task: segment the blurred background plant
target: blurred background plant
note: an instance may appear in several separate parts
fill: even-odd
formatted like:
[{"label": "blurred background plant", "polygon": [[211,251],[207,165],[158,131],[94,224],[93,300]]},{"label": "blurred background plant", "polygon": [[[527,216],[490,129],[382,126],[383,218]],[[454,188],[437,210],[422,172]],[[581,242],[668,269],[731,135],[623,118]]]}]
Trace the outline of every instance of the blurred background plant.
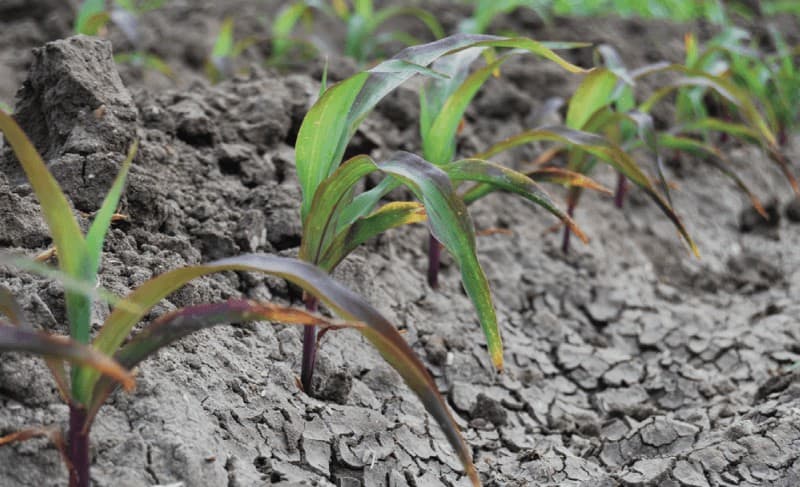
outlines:
[{"label": "blurred background plant", "polygon": [[168,0],[113,0],[109,2],[105,0],[83,0],[77,12],[74,24],[74,33],[80,34],[105,37],[110,23],[120,30],[133,48],[129,51],[116,54],[114,59],[119,63],[127,63],[140,68],[156,71],[168,77],[172,77],[173,73],[170,67],[163,59],[149,52],[144,44],[141,32],[140,19],[143,14],[162,8]]},{"label": "blurred background plant", "polygon": [[435,40],[445,35],[444,30],[434,15],[423,8],[412,5],[390,5],[377,9],[373,0],[332,0],[328,2],[321,0],[302,0],[287,5],[275,18],[271,26],[272,48],[271,63],[279,65],[287,63],[292,41],[298,39],[292,35],[297,25],[302,20],[307,29],[314,23],[314,16],[318,13],[345,24],[345,33],[344,54],[353,59],[360,65],[366,65],[369,61],[383,57],[381,47],[391,42],[399,42],[406,45],[420,44],[423,40],[399,29],[384,31],[383,27],[394,18],[404,16],[417,19],[426,27]]},{"label": "blurred background plant", "polygon": [[[788,142],[788,134],[794,131],[798,123],[800,92],[800,46],[790,46],[783,35],[773,25],[767,25],[766,36],[760,40],[742,27],[728,26],[701,48],[695,36],[691,34],[686,35],[686,67],[728,79],[751,95],[764,113],[769,127],[777,135],[780,146]],[[716,97],[710,100],[705,89],[698,87],[682,90],[676,102],[678,122],[711,116],[716,116],[730,120],[737,109]]]}]

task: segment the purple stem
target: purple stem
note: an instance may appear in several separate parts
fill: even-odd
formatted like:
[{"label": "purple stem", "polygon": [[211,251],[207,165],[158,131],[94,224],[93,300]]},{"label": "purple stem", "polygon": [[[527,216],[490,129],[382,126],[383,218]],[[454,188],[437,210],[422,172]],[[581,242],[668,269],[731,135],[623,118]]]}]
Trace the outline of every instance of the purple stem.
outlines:
[{"label": "purple stem", "polygon": [[431,234],[429,234],[428,255],[428,262],[427,279],[429,284],[432,289],[438,289],[438,278],[440,267],[441,245],[437,239]]},{"label": "purple stem", "polygon": [[614,203],[617,208],[622,209],[624,205],[625,198],[627,190],[627,179],[622,173],[618,173],[618,179],[617,186],[615,194]]},{"label": "purple stem", "polygon": [[68,440],[68,456],[71,463],[69,487],[89,487],[90,483],[90,458],[89,429],[86,425],[87,416],[86,409],[80,405],[76,404],[70,404],[70,410]]},{"label": "purple stem", "polygon": [[[570,243],[570,237],[571,233],[570,228],[565,224],[563,229],[562,246],[562,251],[565,255],[569,253]],[[567,213],[570,218],[574,217],[575,202],[568,202]]]},{"label": "purple stem", "polygon": [[785,127],[781,127],[783,128],[779,129],[778,136],[778,142],[781,147],[783,147],[787,145],[789,141],[788,132],[788,131]]},{"label": "purple stem", "polygon": [[[315,365],[317,349],[317,333],[316,326],[305,326],[303,337],[303,351],[301,369],[301,382],[306,394],[311,395],[313,374]],[[318,308],[318,299],[307,294],[304,298],[306,309],[311,312],[316,312]]]}]

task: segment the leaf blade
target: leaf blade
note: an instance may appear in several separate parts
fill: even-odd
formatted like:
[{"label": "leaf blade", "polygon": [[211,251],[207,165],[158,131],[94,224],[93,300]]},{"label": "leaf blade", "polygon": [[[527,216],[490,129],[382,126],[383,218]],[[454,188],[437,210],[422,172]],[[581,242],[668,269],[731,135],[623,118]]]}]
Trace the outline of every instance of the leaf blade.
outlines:
[{"label": "leaf blade", "polygon": [[43,214],[56,248],[62,268],[68,273],[77,277],[82,264],[83,256],[84,238],[65,195],[28,138],[13,118],[0,110],[0,129],[5,135],[7,141],[12,148],[20,163],[42,208]]},{"label": "leaf blade", "polygon": [[[344,319],[361,322],[366,325],[365,337],[374,343],[386,360],[390,362],[419,397],[430,414],[436,419],[476,485],[480,485],[469,452],[445,403],[439,394],[433,381],[424,366],[394,327],[376,310],[362,298],[337,282],[319,268],[299,260],[271,255],[250,254],[220,260],[206,264],[180,268],[155,277],[130,294],[128,299],[142,309],[147,309],[187,282],[198,277],[224,271],[240,271],[264,273],[289,280],[315,296]],[[110,315],[95,341],[95,346],[98,350],[115,352],[136,323],[141,319],[144,313],[133,313],[117,308]],[[96,373],[88,370],[80,379],[82,387],[89,387],[93,390],[98,378]]]},{"label": "leaf blade", "polygon": [[[480,158],[488,158],[495,154],[530,142],[545,140],[571,145],[594,156],[614,168],[644,191],[673,223],[694,254],[699,257],[699,250],[681,220],[672,208],[653,187],[651,181],[639,167],[630,155],[600,135],[573,129],[563,126],[549,126],[524,132],[500,142],[484,152],[475,157]],[[574,192],[581,188],[573,187]]]},{"label": "leaf blade", "polygon": [[535,181],[523,174],[506,167],[480,159],[464,159],[448,164],[442,168],[453,181],[471,181],[488,184],[497,188],[520,195],[536,204],[555,216],[565,224],[584,242],[588,242],[588,239],[571,217],[557,207],[550,198],[539,186]]},{"label": "leaf blade", "polygon": [[475,307],[485,336],[493,365],[500,371],[503,367],[503,348],[493,301],[487,278],[477,258],[474,228],[466,207],[451,184],[449,176],[443,170],[414,154],[398,152],[385,161],[377,163],[380,170],[401,180],[412,190],[425,207],[431,232],[453,256],[461,271],[463,285]]},{"label": "leaf blade", "polygon": [[328,271],[333,269],[348,255],[360,245],[370,239],[392,228],[425,221],[427,217],[423,205],[416,202],[392,202],[386,204],[368,216],[360,218],[338,233],[326,250],[319,263],[320,267]]},{"label": "leaf blade", "polygon": [[99,267],[104,239],[112,221],[113,216],[119,203],[124,187],[127,175],[138,148],[138,141],[135,141],[130,147],[126,158],[123,162],[116,178],[97,213],[93,222],[86,236],[86,245],[87,273],[91,275],[95,275]]},{"label": "leaf blade", "polygon": [[108,375],[121,383],[127,390],[131,390],[134,385],[133,376],[112,359],[88,346],[72,340],[67,337],[50,335],[32,330],[13,326],[0,320],[0,352],[22,352],[35,354],[51,359],[59,359],[92,368],[99,374]]}]

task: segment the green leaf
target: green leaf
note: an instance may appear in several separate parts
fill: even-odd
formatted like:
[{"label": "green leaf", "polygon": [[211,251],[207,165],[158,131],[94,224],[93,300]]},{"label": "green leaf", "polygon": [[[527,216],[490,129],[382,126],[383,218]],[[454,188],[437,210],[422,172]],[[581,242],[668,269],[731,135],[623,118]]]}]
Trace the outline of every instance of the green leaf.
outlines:
[{"label": "green leaf", "polygon": [[671,206],[673,205],[667,180],[663,168],[663,159],[659,148],[658,139],[655,129],[653,119],[649,114],[634,110],[618,114],[622,120],[627,120],[631,121],[636,125],[639,138],[651,152],[656,162],[656,171],[662,191],[666,198],[667,202]]},{"label": "green leaf", "polygon": [[[73,29],[76,34],[96,35],[100,27],[109,21],[109,16],[105,7],[105,0],[84,0],[81,4],[77,13]],[[105,22],[99,22],[104,16]]]},{"label": "green leaf", "polygon": [[719,149],[710,144],[684,136],[679,136],[668,134],[661,134],[659,137],[659,144],[666,148],[709,157],[708,161],[734,182],[749,198],[753,206],[765,219],[770,219],[760,200],[745,182],[739,176],[736,172],[732,170],[730,162]]},{"label": "green leaf", "polygon": [[63,270],[74,277],[79,276],[84,253],[84,239],[68,201],[31,142],[13,119],[5,113],[0,110],[0,128],[25,172],[29,182],[42,208],[44,218],[49,228],[59,258],[59,262]]},{"label": "green leaf", "polygon": [[583,174],[556,167],[546,167],[530,171],[525,174],[538,183],[547,183],[558,184],[567,187],[579,187],[593,190],[610,195],[614,192]]},{"label": "green leaf", "polygon": [[468,46],[463,47],[451,52],[473,47],[486,47],[501,48],[520,49],[539,56],[545,59],[552,61],[571,73],[587,73],[593,71],[582,68],[569,62],[554,52],[557,49],[569,49],[589,46],[591,44],[578,42],[540,42],[530,39],[522,37],[507,38],[499,38],[492,36],[487,36],[493,39],[477,42]]},{"label": "green leaf", "polygon": [[27,272],[57,281],[67,290],[74,294],[78,294],[91,298],[101,300],[112,305],[125,308],[133,312],[139,312],[141,308],[125,302],[120,298],[112,293],[96,285],[94,279],[90,279],[75,277],[32,259],[24,256],[16,255],[0,251],[0,265],[8,265]]},{"label": "green leaf", "polygon": [[[500,142],[481,154],[476,155],[476,158],[487,159],[500,152],[535,141],[551,141],[570,145],[580,150],[590,154],[614,168],[640,188],[645,191],[648,195],[674,224],[695,255],[699,255],[699,251],[680,219],[671,207],[653,187],[648,177],[639,167],[629,154],[603,137],[595,134],[580,131],[561,126],[551,126],[524,132]],[[573,192],[578,193],[580,188],[573,188]]]},{"label": "green leaf", "polygon": [[111,19],[109,12],[100,12],[90,16],[83,25],[81,34],[95,36],[99,34],[101,30],[108,24]]},{"label": "green leaf", "polygon": [[[447,407],[439,394],[433,381],[422,364],[394,327],[379,313],[362,298],[335,281],[323,271],[313,265],[293,259],[269,255],[255,255],[251,254],[216,261],[208,264],[184,267],[160,275],[146,282],[128,296],[129,300],[144,309],[148,309],[191,280],[202,276],[225,271],[259,272],[283,278],[299,286],[317,298],[344,319],[363,323],[365,327],[359,331],[379,350],[382,355],[400,374],[412,390],[417,394],[428,411],[441,426],[450,443],[456,451],[475,485],[479,483],[469,452]],[[144,313],[133,313],[117,308],[110,315],[101,329],[94,344],[96,349],[103,352],[116,352],[137,322],[143,317]],[[87,387],[93,390],[98,378],[97,373],[84,369],[84,374],[78,378],[82,387]]]},{"label": "green leaf", "polygon": [[364,17],[369,18],[373,16],[374,9],[374,5],[372,0],[353,0],[354,12],[355,13]]},{"label": "green leaf", "polygon": [[659,89],[640,106],[640,111],[649,112],[655,104],[672,92],[683,87],[702,87],[711,89],[716,93],[734,105],[749,125],[758,132],[767,145],[772,146],[776,144],[775,137],[772,133],[750,97],[747,93],[730,81],[702,71],[693,70],[680,65],[669,65],[656,72],[665,71],[673,71],[683,74],[684,76]]},{"label": "green leaf", "polygon": [[595,55],[602,59],[602,65],[620,79],[629,85],[634,85],[634,78],[625,65],[620,54],[613,46],[606,44],[602,44],[596,47]]},{"label": "green leaf", "polygon": [[336,231],[341,231],[358,219],[364,217],[372,211],[382,198],[402,184],[398,181],[390,177],[384,179],[375,187],[358,195],[343,209],[339,218],[339,224]]},{"label": "green leaf", "polygon": [[[229,300],[225,302],[190,306],[165,314],[146,327],[116,353],[114,359],[125,368],[131,370],[141,362],[161,349],[195,332],[211,327],[224,324],[258,321],[274,321],[284,323],[319,326],[325,328],[364,328],[360,322],[333,322],[320,316],[300,309],[247,300]],[[91,402],[87,410],[87,423],[90,424],[97,412],[117,386],[116,382],[107,378],[100,378],[93,389]]]},{"label": "green leaf", "polygon": [[565,224],[584,242],[588,242],[587,238],[570,216],[558,208],[547,194],[528,176],[503,166],[480,159],[464,159],[447,164],[441,167],[448,175],[452,181],[471,181],[484,183],[494,188],[512,192],[522,196],[543,208],[558,218]]},{"label": "green leaf", "polygon": [[174,78],[174,74],[171,67],[161,58],[155,55],[147,53],[142,53],[142,57],[143,63],[145,68],[158,72],[165,76],[169,78]]},{"label": "green leaf", "polygon": [[380,10],[370,19],[368,28],[369,32],[374,32],[382,25],[394,17],[401,16],[408,16],[416,18],[424,24],[436,39],[446,36],[443,28],[435,16],[430,12],[424,9],[416,7],[400,6],[389,6]]},{"label": "green leaf", "polygon": [[102,251],[103,243],[122,194],[128,172],[137,151],[138,141],[136,141],[130,146],[127,157],[123,162],[119,172],[111,188],[105,198],[101,207],[98,211],[92,224],[86,236],[86,241],[87,275],[95,276],[99,268]]},{"label": "green leaf", "polygon": [[[72,278],[83,279],[89,278],[85,271],[86,255],[85,241],[68,201],[33,145],[12,117],[0,110],[0,127],[22,167],[41,206],[44,218],[47,224],[56,249],[61,269]],[[87,343],[89,335],[89,323],[91,303],[84,295],[67,291],[65,297],[71,337],[82,343]]]},{"label": "green leaf", "polygon": [[304,221],[308,214],[318,186],[336,169],[344,152],[343,147],[350,138],[348,117],[342,115],[348,113],[368,78],[368,73],[362,72],[329,88],[305,116],[297,137],[295,158],[298,177],[303,193],[303,205],[301,209],[301,216]]},{"label": "green leaf", "polygon": [[373,161],[367,156],[356,156],[340,166],[334,173],[319,185],[314,197],[310,211],[303,224],[303,236],[299,253],[299,259],[317,264],[326,248],[327,243],[337,231],[338,225],[337,219],[341,212],[341,208],[350,201],[353,186],[363,177],[377,169]]},{"label": "green leaf", "polygon": [[[611,190],[601,185],[583,174],[555,167],[544,167],[524,174],[537,183],[549,183],[562,185],[568,188],[572,186],[595,190],[602,193],[612,194]],[[499,188],[490,184],[478,184],[463,193],[462,198],[464,202],[468,205],[498,190]]]},{"label": "green leaf", "polygon": [[727,134],[746,141],[754,143],[759,143],[759,135],[757,131],[743,124],[732,122],[711,117],[706,117],[695,120],[682,124],[675,128],[675,131],[679,133],[703,133],[707,131],[713,131]]},{"label": "green leaf", "polygon": [[474,72],[449,96],[427,131],[422,133],[423,153],[426,160],[440,166],[451,161],[455,152],[455,138],[457,130],[467,108],[481,87],[492,73],[508,59],[507,55]]},{"label": "green leaf", "polygon": [[284,7],[275,18],[271,26],[272,42],[272,46],[271,59],[275,62],[281,62],[288,54],[291,44],[291,34],[297,24],[310,7],[303,1],[299,1],[290,4]]},{"label": "green leaf", "polygon": [[608,105],[613,101],[612,96],[619,81],[616,75],[608,69],[596,69],[585,77],[583,81],[571,98],[568,106],[566,118],[566,126],[576,130],[582,130],[593,115],[600,109]]},{"label": "green leaf", "polygon": [[211,54],[212,58],[219,59],[227,57],[232,54],[234,46],[234,19],[231,17],[227,17],[222,23],[213,47]]},{"label": "green leaf", "polygon": [[777,164],[791,185],[795,193],[800,195],[800,185],[796,179],[785,157],[781,153],[775,136],[762,116],[747,91],[736,85],[732,81],[701,71],[693,70],[680,65],[668,65],[661,71],[674,71],[682,74],[682,77],[652,94],[639,108],[644,112],[649,112],[653,106],[675,90],[687,87],[693,88],[698,87],[710,89],[734,106],[742,117],[747,125],[758,133],[763,146],[771,160]]},{"label": "green leaf", "polygon": [[101,353],[86,345],[82,344],[63,336],[48,335],[48,334],[14,326],[0,320],[0,352],[20,352],[36,354],[47,358],[64,360],[91,368],[98,374],[105,374],[122,384],[128,390],[132,390],[134,383],[133,376],[116,362],[106,355]]},{"label": "green leaf", "polygon": [[367,18],[358,12],[354,12],[347,20],[345,43],[344,51],[345,55],[354,59],[360,64],[365,62],[368,56],[372,54],[372,50],[376,46],[369,41],[374,40],[373,33],[368,31],[368,23]]},{"label": "green leaf", "polygon": [[326,248],[326,252],[319,261],[319,266],[323,269],[330,272],[348,255],[360,245],[372,238],[390,229],[408,224],[425,221],[427,217],[424,206],[416,202],[391,202],[383,206],[368,216],[360,218],[338,233]]}]

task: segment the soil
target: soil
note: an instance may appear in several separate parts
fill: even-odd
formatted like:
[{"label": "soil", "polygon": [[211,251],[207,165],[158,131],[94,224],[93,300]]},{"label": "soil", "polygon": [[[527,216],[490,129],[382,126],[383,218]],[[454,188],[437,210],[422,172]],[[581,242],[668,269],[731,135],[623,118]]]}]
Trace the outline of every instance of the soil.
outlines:
[{"label": "soil", "polygon": [[[461,288],[457,268],[445,258],[439,292],[425,286],[427,230],[421,225],[395,230],[364,246],[340,266],[335,275],[366,297],[398,327],[426,363],[457,416],[486,485],[800,486],[800,372],[788,370],[800,359],[800,259],[798,211],[788,184],[757,149],[729,145],[725,149],[734,166],[773,209],[770,225],[753,219],[747,199],[713,168],[687,157],[668,168],[676,206],[701,249],[702,259],[690,257],[670,224],[642,194],[633,190],[622,212],[607,197],[586,193],[575,216],[592,241],[563,255],[549,216],[516,198],[497,193],[470,208],[478,229],[507,228],[513,233],[479,237],[480,257],[493,287],[506,348],[506,372],[493,373],[472,306]],[[202,80],[201,66],[222,16],[235,12],[243,35],[264,33],[258,17],[276,9],[273,2],[170,2],[168,7],[143,19],[145,44],[174,67],[176,81],[123,65],[117,72],[110,55],[130,48],[119,32],[109,31],[111,43],[82,37],[44,44],[69,35],[70,2],[11,0],[0,5],[0,99],[10,103],[16,91],[15,112],[69,195],[84,224],[100,203],[129,142],[141,141],[120,211],[129,217],[114,224],[106,245],[100,283],[121,294],[164,270],[244,252],[295,254],[300,240],[300,192],[293,165],[293,143],[300,121],[317,92],[321,61],[283,73],[252,65],[247,73],[212,87]],[[326,334],[318,365],[318,398],[298,391],[301,329],[263,323],[219,328],[193,335],[142,364],[134,394],[116,393],[100,412],[92,432],[93,486],[248,486],[263,485],[464,486],[468,482],[439,430],[393,370],[355,331]],[[551,96],[566,96],[578,81],[546,63],[521,59],[504,67],[503,77],[491,81],[469,113],[459,149],[465,156],[525,127],[527,117]],[[548,26],[524,13],[500,22],[535,38],[611,42],[631,65],[680,57],[682,34],[690,29],[709,36],[709,26],[613,19],[559,20]],[[0,435],[33,425],[65,425],[67,413],[40,359],[5,353],[0,364]],[[0,157],[0,246],[33,254],[51,244],[36,202],[7,148]],[[240,296],[300,304],[300,292],[280,280],[239,273],[227,273],[194,282],[158,306],[147,319],[180,306]],[[354,149],[380,157],[398,149],[417,150],[415,94],[403,88],[381,105],[354,139]],[[64,486],[67,473],[54,446],[42,438],[0,448],[0,486]],[[0,278],[20,299],[33,322],[52,332],[66,332],[60,286],[7,269]],[[434,2],[450,28],[465,11]],[[356,68],[334,56],[331,77],[338,80]],[[503,158],[511,166],[537,155],[536,147]],[[596,179],[613,187],[615,174],[601,168]],[[786,150],[792,161],[800,156],[797,138]],[[576,62],[592,62],[585,50],[571,55]],[[243,65],[261,55],[259,47],[247,52]],[[94,319],[99,323],[109,310],[98,304]],[[341,39],[341,29],[316,34]],[[798,36],[797,24],[788,24],[787,33]]]}]

